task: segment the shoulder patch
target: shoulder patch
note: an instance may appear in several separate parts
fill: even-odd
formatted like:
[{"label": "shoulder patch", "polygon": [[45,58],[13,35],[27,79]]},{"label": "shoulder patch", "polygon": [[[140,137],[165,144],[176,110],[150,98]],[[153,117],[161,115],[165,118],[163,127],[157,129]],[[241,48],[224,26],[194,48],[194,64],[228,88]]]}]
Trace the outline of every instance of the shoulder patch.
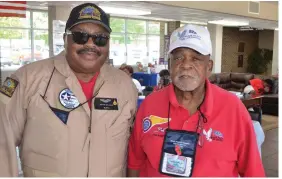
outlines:
[{"label": "shoulder patch", "polygon": [[7,96],[11,98],[19,82],[14,79],[13,79],[9,77],[7,77],[3,84],[0,88],[0,92]]}]

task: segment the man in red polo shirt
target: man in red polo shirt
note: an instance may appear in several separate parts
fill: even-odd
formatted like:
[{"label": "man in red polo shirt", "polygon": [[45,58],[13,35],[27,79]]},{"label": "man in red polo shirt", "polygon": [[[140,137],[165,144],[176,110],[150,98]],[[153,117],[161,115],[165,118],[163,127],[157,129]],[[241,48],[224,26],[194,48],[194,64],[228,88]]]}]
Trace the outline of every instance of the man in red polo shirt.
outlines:
[{"label": "man in red polo shirt", "polygon": [[210,36],[208,30],[204,27],[192,25],[186,25],[174,31],[170,39],[170,46],[169,50],[171,61],[171,72],[172,84],[148,96],[141,105],[137,113],[133,130],[129,144],[128,167],[128,176],[133,177],[165,177],[169,176],[200,177],[249,177],[251,176],[262,177],[266,176],[264,170],[257,146],[256,139],[251,119],[247,110],[240,100],[234,95],[212,84],[207,80],[212,70],[213,62],[210,58],[212,51]]}]

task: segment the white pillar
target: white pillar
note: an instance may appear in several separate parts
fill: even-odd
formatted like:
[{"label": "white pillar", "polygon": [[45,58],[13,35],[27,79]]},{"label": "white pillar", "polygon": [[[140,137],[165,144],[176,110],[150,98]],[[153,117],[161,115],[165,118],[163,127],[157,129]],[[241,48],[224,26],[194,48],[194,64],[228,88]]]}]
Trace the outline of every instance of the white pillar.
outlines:
[{"label": "white pillar", "polygon": [[223,30],[223,26],[214,24],[208,24],[208,26],[207,26],[211,36],[212,46],[212,54],[211,59],[212,59],[214,63],[213,70],[212,72],[215,73],[219,73],[221,72],[222,56],[222,44]]},{"label": "white pillar", "polygon": [[279,31],[278,30],[274,30],[274,34],[273,45],[273,52],[272,67],[272,73],[270,74],[275,75],[278,73],[278,35]]},{"label": "white pillar", "polygon": [[53,38],[53,20],[56,20],[67,21],[67,20],[72,9],[71,7],[65,6],[49,6],[48,9],[48,18],[49,30],[48,28],[49,36],[49,55],[50,57],[54,56]]}]

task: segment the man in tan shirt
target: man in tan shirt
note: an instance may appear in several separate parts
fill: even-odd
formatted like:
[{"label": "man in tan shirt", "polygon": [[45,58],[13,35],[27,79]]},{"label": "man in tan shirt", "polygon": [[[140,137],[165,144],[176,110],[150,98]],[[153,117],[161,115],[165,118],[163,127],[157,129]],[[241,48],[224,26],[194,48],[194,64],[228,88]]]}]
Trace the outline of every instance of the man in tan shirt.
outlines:
[{"label": "man in tan shirt", "polygon": [[[103,10],[94,4],[88,3],[75,7],[72,11],[66,25],[66,32],[64,36],[65,44],[65,51],[54,57],[27,65],[16,71],[11,77],[6,79],[0,90],[0,176],[18,176],[16,146],[20,146],[20,155],[23,171],[25,177],[102,177],[125,177],[127,150],[127,146],[130,128],[136,110],[137,100],[137,89],[125,73],[106,64],[109,54],[109,40],[111,31],[108,17]],[[127,86],[126,91],[121,87]]]}]

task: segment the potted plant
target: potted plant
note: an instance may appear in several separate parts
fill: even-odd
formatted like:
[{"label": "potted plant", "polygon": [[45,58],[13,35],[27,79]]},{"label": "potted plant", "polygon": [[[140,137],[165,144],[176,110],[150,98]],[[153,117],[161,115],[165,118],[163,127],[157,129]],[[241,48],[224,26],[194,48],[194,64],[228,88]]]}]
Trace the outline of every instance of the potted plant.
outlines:
[{"label": "potted plant", "polygon": [[258,74],[262,74],[266,72],[268,67],[268,65],[272,60],[273,52],[272,50],[256,48],[248,57],[248,61],[247,62],[248,64],[247,71],[251,73]]}]

